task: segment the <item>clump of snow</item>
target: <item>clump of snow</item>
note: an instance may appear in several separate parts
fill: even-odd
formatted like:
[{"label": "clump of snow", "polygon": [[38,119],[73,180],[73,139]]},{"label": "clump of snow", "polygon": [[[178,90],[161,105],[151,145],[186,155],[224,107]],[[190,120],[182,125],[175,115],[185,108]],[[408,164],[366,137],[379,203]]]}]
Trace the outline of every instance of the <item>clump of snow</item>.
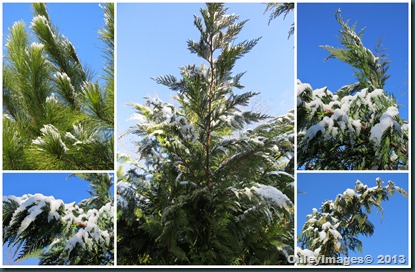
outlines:
[{"label": "clump of snow", "polygon": [[74,124],[73,127],[73,132],[66,132],[65,137],[74,143],[71,145],[75,146],[79,145],[90,144],[96,141],[96,137],[98,133],[98,130],[92,131],[93,132],[86,130],[80,123],[78,124]]},{"label": "clump of snow", "polygon": [[348,190],[347,188],[343,194],[346,196],[352,197],[356,196],[356,192],[352,189],[348,188]]},{"label": "clump of snow", "polygon": [[394,125],[394,118],[399,113],[397,108],[395,107],[389,107],[385,113],[384,112],[382,116],[380,119],[379,123],[372,127],[371,132],[370,139],[374,141],[376,145],[380,145],[381,144],[381,140],[383,135],[388,128],[392,128]]},{"label": "clump of snow", "polygon": [[57,97],[56,97],[55,93],[53,93],[47,97],[46,100],[47,103],[57,103],[58,101]]},{"label": "clump of snow", "polygon": [[251,188],[259,195],[260,195],[265,198],[269,199],[278,205],[279,207],[284,208],[289,211],[293,205],[290,199],[284,194],[279,190],[274,187],[265,185],[260,185],[260,184],[256,187]]},{"label": "clump of snow", "polygon": [[390,157],[391,162],[392,161],[396,161],[398,158],[398,156],[393,150]]},{"label": "clump of snow", "polygon": [[297,96],[300,96],[304,91],[308,89],[308,90],[312,91],[312,89],[311,85],[307,83],[303,83],[299,80],[297,78]]},{"label": "clump of snow", "polygon": [[322,229],[325,230],[326,230],[333,227],[331,223],[329,222],[324,222],[326,223],[322,224]]},{"label": "clump of snow", "polygon": [[42,50],[44,47],[45,46],[41,43],[34,42],[29,46],[32,48],[36,50]]},{"label": "clump of snow", "polygon": [[46,124],[41,130],[42,136],[40,136],[36,139],[32,141],[32,143],[39,146],[38,150],[42,151],[46,150],[48,145],[57,143],[60,147],[62,151],[66,153],[69,150],[66,145],[62,140],[59,130],[54,126],[50,124]]}]

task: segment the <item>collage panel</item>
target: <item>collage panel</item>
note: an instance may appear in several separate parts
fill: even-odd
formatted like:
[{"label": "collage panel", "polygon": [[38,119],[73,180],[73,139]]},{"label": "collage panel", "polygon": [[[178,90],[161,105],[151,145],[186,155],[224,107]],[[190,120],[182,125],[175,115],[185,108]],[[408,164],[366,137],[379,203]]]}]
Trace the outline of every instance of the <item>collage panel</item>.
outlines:
[{"label": "collage panel", "polygon": [[264,15],[267,5],[256,3],[243,4],[195,3],[132,4],[117,5],[117,34],[118,130],[122,136],[118,144],[120,167],[117,189],[117,265],[292,265],[287,262],[288,255],[294,254],[294,179],[293,144],[294,140],[293,87],[294,79],[293,56],[293,37],[289,38],[293,17],[293,5],[284,6],[288,16],[270,21],[269,17],[279,5],[269,7],[268,13]]},{"label": "collage panel", "polygon": [[114,2],[110,3],[53,2],[49,3],[2,3],[3,41],[2,60],[3,100],[1,190],[3,198],[1,268],[33,268],[41,265],[82,269],[109,266],[116,268],[165,268],[202,267],[305,268],[309,266],[402,268],[411,266],[410,252],[411,226],[410,100],[409,84],[411,43],[409,3],[344,2],[304,3],[151,3]]},{"label": "collage panel", "polygon": [[3,138],[3,170],[114,170],[114,4],[50,3],[3,3],[3,10]]},{"label": "collage panel", "polygon": [[297,265],[331,265],[364,266],[372,265],[379,266],[408,266],[410,262],[409,248],[410,244],[409,214],[408,181],[408,173],[349,173],[301,173],[297,175],[298,194],[297,199]]},{"label": "collage panel", "polygon": [[114,265],[114,179],[113,174],[105,173],[3,173],[3,266],[64,265]]},{"label": "collage panel", "polygon": [[297,56],[297,151],[298,170],[408,170],[409,123],[408,82],[408,3],[298,3],[297,23],[298,27]]}]

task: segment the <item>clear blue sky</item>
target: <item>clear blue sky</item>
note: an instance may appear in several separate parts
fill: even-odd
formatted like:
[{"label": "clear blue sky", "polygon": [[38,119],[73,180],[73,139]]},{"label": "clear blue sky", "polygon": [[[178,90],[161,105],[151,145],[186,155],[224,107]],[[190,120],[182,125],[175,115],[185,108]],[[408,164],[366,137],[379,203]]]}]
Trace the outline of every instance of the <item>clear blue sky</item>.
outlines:
[{"label": "clear blue sky", "polygon": [[297,50],[298,79],[309,84],[315,89],[327,86],[332,93],[344,85],[356,82],[352,69],[349,65],[334,59],[323,62],[324,58],[328,56],[328,52],[318,46],[322,45],[341,46],[337,38],[341,27],[336,21],[334,14],[339,7],[344,20],[350,19],[351,26],[357,21],[356,31],[366,27],[362,41],[365,46],[374,52],[377,41],[383,36],[382,43],[391,62],[389,71],[390,77],[386,82],[385,90],[394,94],[400,106],[400,115],[408,121],[408,18],[408,4],[402,3],[371,3],[367,4],[359,3],[298,3],[297,24],[298,33]]},{"label": "clear blue sky", "polygon": [[[194,19],[193,14],[200,15],[199,9],[205,5],[201,3],[157,3],[138,3],[136,4],[117,4],[118,24],[117,28],[118,48],[117,60],[118,70],[118,91],[117,95],[118,103],[118,133],[122,134],[135,122],[125,122],[134,113],[126,104],[130,102],[144,103],[144,96],[157,96],[165,101],[172,102],[170,97],[175,94],[164,86],[157,84],[150,78],[170,74],[180,77],[179,67],[189,64],[195,64],[200,65],[203,61],[195,55],[189,52],[186,43],[188,39],[198,40],[200,35],[193,23]],[[234,73],[247,72],[240,81],[245,87],[244,91],[254,91],[262,93],[257,100],[260,105],[268,114],[276,116],[284,114],[294,107],[293,96],[294,72],[293,53],[294,55],[293,36],[288,41],[288,32],[293,20],[293,13],[289,14],[285,20],[278,18],[268,25],[269,13],[263,15],[266,5],[259,3],[248,3],[234,4],[226,3],[225,6],[229,7],[228,12],[240,15],[240,20],[249,19],[239,36],[240,41],[253,39],[262,36],[257,46],[237,62],[234,69]],[[134,152],[135,148],[130,146],[131,138],[125,138],[118,142],[118,151],[130,154]]]},{"label": "clear blue sky", "polygon": [[[370,187],[377,186],[375,178],[380,177],[386,185],[389,180],[393,181],[396,185],[408,192],[408,175],[405,173],[308,173],[298,173],[298,191],[300,191],[297,198],[297,235],[299,234],[306,220],[306,215],[311,214],[313,208],[319,209],[324,201],[329,200],[334,200],[338,194],[342,194],[348,188],[354,189],[355,182],[358,180]],[[370,237],[359,237],[363,244],[363,253],[350,251],[348,256],[364,256],[369,253],[376,259],[378,255],[406,255],[409,259],[408,250],[408,199],[399,194],[395,194],[387,201],[383,202],[384,214],[383,220],[380,212],[377,216],[375,207],[369,216],[369,220],[374,224],[375,228],[374,234]],[[374,261],[373,265],[377,264]]]},{"label": "clear blue sky", "polygon": [[[89,198],[90,194],[87,192],[90,188],[89,183],[75,176],[68,179],[67,178],[71,173],[3,173],[3,196],[15,195],[16,196],[21,196],[25,194],[33,194],[40,193],[46,196],[54,196],[55,199],[60,199],[64,201],[64,203],[79,202],[84,199]],[[6,244],[3,248],[3,264],[10,265],[14,264],[12,257],[14,251],[10,251]],[[38,264],[38,259],[34,258],[30,258],[17,263],[19,265],[31,265]]]},{"label": "clear blue sky", "polygon": [[[102,68],[105,60],[102,56],[102,51],[104,45],[99,38],[98,31],[104,24],[104,19],[103,10],[99,7],[99,3],[72,3],[68,4],[62,3],[48,3],[47,8],[53,25],[58,28],[59,33],[64,35],[71,41],[74,46],[83,65],[90,68],[97,76],[93,79],[98,80],[98,75],[102,74]],[[6,38],[9,34],[9,28],[17,21],[24,21],[30,34],[31,41],[36,41],[35,34],[29,28],[31,22],[33,17],[33,9],[31,4],[25,3],[3,3],[3,56],[6,51],[5,44]]]}]

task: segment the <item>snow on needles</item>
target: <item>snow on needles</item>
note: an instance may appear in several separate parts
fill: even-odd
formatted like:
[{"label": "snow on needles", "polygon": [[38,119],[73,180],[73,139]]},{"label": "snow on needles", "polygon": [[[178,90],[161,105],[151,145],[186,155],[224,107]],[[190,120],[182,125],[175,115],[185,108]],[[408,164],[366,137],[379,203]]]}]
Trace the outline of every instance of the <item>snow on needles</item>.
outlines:
[{"label": "snow on needles", "polygon": [[43,219],[47,215],[48,222],[55,221],[64,225],[66,231],[72,232],[73,226],[81,222],[85,227],[77,229],[76,233],[67,241],[65,248],[68,252],[68,256],[71,251],[78,245],[84,249],[91,249],[94,244],[101,246],[109,245],[110,241],[110,232],[107,230],[103,230],[99,227],[103,220],[109,221],[111,226],[113,219],[113,203],[108,203],[99,209],[90,209],[85,213],[83,209],[78,206],[74,203],[65,204],[61,199],[56,199],[52,196],[45,196],[41,194],[26,194],[21,197],[11,196],[7,196],[3,198],[3,202],[15,202],[20,205],[13,213],[9,226],[16,224],[18,225],[17,236],[20,235],[43,214]]},{"label": "snow on needles", "polygon": [[287,210],[290,210],[293,205],[290,199],[284,194],[280,191],[274,187],[265,185],[258,184],[256,188],[254,185],[253,189],[257,194],[265,198],[269,199],[278,205],[278,206]]},{"label": "snow on needles", "polygon": [[385,113],[384,112],[381,118],[380,117],[380,122],[375,125],[371,130],[371,134],[370,139],[374,141],[378,147],[381,143],[382,135],[384,134],[386,130],[393,127],[398,130],[401,128],[399,124],[395,121],[394,122],[394,117],[398,115],[398,109],[395,107],[389,107]]},{"label": "snow on needles", "polygon": [[[300,130],[299,134],[304,133],[305,137],[303,141],[306,149],[308,142],[317,137],[321,137],[325,140],[332,139],[348,139],[352,146],[356,143],[358,138],[363,130],[370,129],[370,139],[377,146],[381,145],[383,135],[388,129],[393,128],[398,133],[404,133],[406,128],[398,123],[398,108],[392,97],[388,97],[382,89],[375,89],[371,91],[367,88],[361,90],[353,94],[340,96],[341,95],[335,95],[326,88],[317,89],[313,91],[310,85],[297,80],[297,103],[299,108],[307,112],[307,120],[311,123],[302,133]],[[338,134],[343,134],[342,138]],[[387,109],[385,105],[389,105]]]}]

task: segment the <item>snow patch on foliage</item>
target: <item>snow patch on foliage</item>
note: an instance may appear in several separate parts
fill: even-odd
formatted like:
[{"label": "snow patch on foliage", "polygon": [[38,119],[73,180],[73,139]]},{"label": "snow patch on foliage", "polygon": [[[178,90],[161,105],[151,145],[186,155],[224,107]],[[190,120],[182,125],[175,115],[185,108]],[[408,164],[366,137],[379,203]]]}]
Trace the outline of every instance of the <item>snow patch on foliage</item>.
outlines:
[{"label": "snow patch on foliage", "polygon": [[265,198],[269,199],[278,205],[278,206],[287,210],[291,209],[292,205],[293,205],[290,199],[284,194],[279,190],[274,187],[265,185],[261,185],[259,184],[255,187],[251,188],[259,195]]},{"label": "snow patch on foliage", "polygon": [[36,139],[32,141],[32,143],[39,146],[38,150],[41,151],[45,151],[48,149],[52,149],[55,153],[58,148],[60,153],[61,152],[65,153],[69,150],[66,145],[62,140],[59,130],[54,126],[50,124],[46,124],[41,130],[42,136],[40,136]]},{"label": "snow patch on foliage", "polygon": [[[75,202],[66,204],[60,199],[56,199],[52,196],[45,196],[41,194],[27,194],[20,197],[13,196],[7,196],[3,198],[3,202],[15,202],[20,205],[13,213],[9,226],[19,224],[17,236],[21,235],[25,230],[35,223],[39,216],[43,214],[44,218],[47,214],[48,222],[55,220],[61,222],[65,227],[67,231],[75,224],[82,222],[85,227],[78,229],[76,233],[66,242],[65,249],[70,253],[77,245],[85,249],[91,249],[94,244],[100,246],[109,245],[110,241],[110,233],[106,230],[101,230],[99,226],[104,219],[112,224],[113,218],[113,203],[108,203],[99,209],[89,209],[85,214],[82,208],[78,207]],[[28,213],[22,218],[22,213]],[[60,241],[53,241],[56,243]]]},{"label": "snow patch on foliage", "polygon": [[385,113],[384,112],[382,116],[380,119],[379,123],[377,123],[373,128],[372,126],[371,132],[370,139],[374,141],[376,145],[380,146],[382,137],[386,130],[390,128],[400,126],[397,124],[395,124],[394,117],[398,115],[398,109],[395,107],[389,107]]},{"label": "snow patch on foliage", "polygon": [[[400,124],[399,113],[395,100],[385,94],[384,90],[380,89],[362,89],[352,94],[340,96],[334,94],[325,87],[313,91],[310,85],[297,80],[297,99],[299,111],[305,112],[307,120],[301,121],[310,125],[298,130],[299,146],[306,151],[311,140],[318,141],[336,141],[342,144],[348,148],[352,148],[370,133],[369,139],[377,146],[382,145],[384,134],[388,131],[397,134],[398,137],[402,137],[407,130],[407,124]],[[396,156],[391,154],[391,161],[396,161]]]}]

